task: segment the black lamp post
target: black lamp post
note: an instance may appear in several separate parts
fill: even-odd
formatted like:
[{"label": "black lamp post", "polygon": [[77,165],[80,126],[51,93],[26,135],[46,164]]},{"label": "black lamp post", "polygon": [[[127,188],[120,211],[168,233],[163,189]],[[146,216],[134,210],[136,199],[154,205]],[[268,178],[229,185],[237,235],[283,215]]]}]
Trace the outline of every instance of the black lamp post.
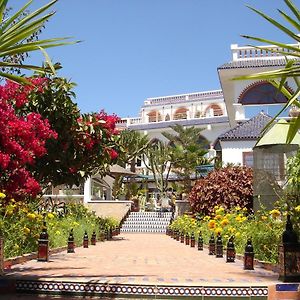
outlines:
[{"label": "black lamp post", "polygon": [[44,220],[42,232],[40,234],[38,242],[38,255],[37,260],[45,262],[49,260],[49,243],[47,230],[46,223]]},{"label": "black lamp post", "polygon": [[222,258],[223,256],[223,243],[222,238],[220,233],[219,232],[217,237],[216,244],[216,257],[218,258]]},{"label": "black lamp post", "polygon": [[74,247],[75,249],[74,245],[74,242],[73,229],[71,229],[68,240],[67,253],[73,253],[75,252]]},{"label": "black lamp post", "polygon": [[195,247],[195,236],[193,231],[191,234],[190,241],[190,245],[191,247]]},{"label": "black lamp post", "polygon": [[202,234],[200,231],[198,238],[198,250],[201,251],[203,250],[203,239]]},{"label": "black lamp post", "polygon": [[209,242],[209,255],[215,255],[215,240],[214,235],[212,232]]},{"label": "black lamp post", "polygon": [[96,234],[94,230],[91,237],[91,245],[96,245]]},{"label": "black lamp post", "polygon": [[235,237],[231,236],[228,241],[227,245],[226,256],[226,262],[234,262],[235,260],[235,251],[234,238]]},{"label": "black lamp post", "polygon": [[84,248],[88,248],[89,240],[88,236],[87,231],[85,231],[83,239],[83,246]]},{"label": "black lamp post", "polygon": [[249,238],[245,247],[244,260],[244,269],[247,270],[254,270],[254,252],[252,242],[250,238]]},{"label": "black lamp post", "polygon": [[184,243],[184,236],[185,238],[183,230],[180,234],[180,242],[183,243]]},{"label": "black lamp post", "polygon": [[188,233],[186,233],[185,238],[185,244],[188,245],[190,244],[190,238]]},{"label": "black lamp post", "polygon": [[300,258],[300,244],[298,241],[298,237],[296,232],[294,231],[292,223],[289,214],[287,217],[286,228],[283,234],[282,239],[282,243],[279,247],[279,280],[282,280],[284,282],[300,282],[300,270],[299,266]]}]

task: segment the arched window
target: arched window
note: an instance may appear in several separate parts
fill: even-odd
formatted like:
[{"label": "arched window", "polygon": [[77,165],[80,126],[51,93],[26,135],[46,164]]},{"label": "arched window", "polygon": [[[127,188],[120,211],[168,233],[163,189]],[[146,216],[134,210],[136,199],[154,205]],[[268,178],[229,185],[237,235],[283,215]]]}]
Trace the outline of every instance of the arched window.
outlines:
[{"label": "arched window", "polygon": [[280,92],[271,84],[267,82],[263,81],[259,81],[261,82],[256,82],[253,84],[247,87],[241,94],[238,100],[238,102],[244,105],[252,105],[271,104],[286,103],[287,101],[286,97]]},{"label": "arched window", "polygon": [[221,105],[216,104],[212,104],[208,106],[205,111],[205,116],[209,117],[216,116],[221,116],[223,115],[223,111],[221,107],[219,106]]},{"label": "arched window", "polygon": [[149,122],[158,122],[162,121],[162,119],[161,114],[157,111],[154,110],[152,111],[149,113],[148,112]]},{"label": "arched window", "polygon": [[187,119],[187,113],[188,109],[183,107],[178,109],[177,109],[174,114],[173,118],[174,120]]}]

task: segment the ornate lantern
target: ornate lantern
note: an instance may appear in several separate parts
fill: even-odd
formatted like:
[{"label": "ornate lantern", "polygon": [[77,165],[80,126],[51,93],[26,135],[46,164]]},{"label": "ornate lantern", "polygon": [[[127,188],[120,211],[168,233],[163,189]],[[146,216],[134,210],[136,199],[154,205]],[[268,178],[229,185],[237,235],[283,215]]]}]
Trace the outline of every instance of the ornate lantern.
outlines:
[{"label": "ornate lantern", "polygon": [[189,233],[186,233],[185,238],[185,244],[188,245],[190,244],[190,238],[188,234]]},{"label": "ornate lantern", "polygon": [[293,230],[293,226],[289,215],[287,215],[286,229],[283,234],[282,239],[282,243],[279,247],[279,280],[282,280],[284,282],[300,282],[300,270],[299,266],[300,258],[300,245],[298,241],[298,237],[295,231]]},{"label": "ornate lantern", "polygon": [[191,234],[190,241],[190,245],[191,247],[195,247],[195,236],[193,231]]},{"label": "ornate lantern", "polygon": [[203,249],[203,239],[202,234],[200,231],[198,238],[198,250],[202,251]]},{"label": "ornate lantern", "polygon": [[235,237],[231,236],[228,241],[227,245],[226,254],[226,262],[234,262],[235,260],[235,251],[234,238]]},{"label": "ornate lantern", "polygon": [[73,229],[71,229],[68,240],[67,253],[72,253],[76,252],[74,250],[75,247],[74,242]]},{"label": "ornate lantern", "polygon": [[94,230],[91,237],[91,245],[96,245],[96,234]]},{"label": "ornate lantern", "polygon": [[218,258],[222,258],[223,256],[223,243],[222,238],[220,233],[219,232],[217,237],[216,244],[216,257]]},{"label": "ornate lantern", "polygon": [[38,256],[37,260],[40,261],[48,261],[49,257],[49,244],[48,235],[47,231],[46,222],[43,223],[43,228],[38,241]]},{"label": "ornate lantern", "polygon": [[248,239],[247,242],[245,249],[244,258],[244,269],[247,270],[254,270],[254,252],[252,243],[251,239]]},{"label": "ornate lantern", "polygon": [[83,246],[84,248],[88,248],[89,240],[88,236],[87,231],[85,231],[83,239]]},{"label": "ornate lantern", "polygon": [[184,243],[184,236],[185,238],[183,230],[180,234],[180,242],[183,243]]},{"label": "ornate lantern", "polygon": [[209,242],[209,255],[215,255],[215,241],[214,234],[211,234],[211,236]]}]

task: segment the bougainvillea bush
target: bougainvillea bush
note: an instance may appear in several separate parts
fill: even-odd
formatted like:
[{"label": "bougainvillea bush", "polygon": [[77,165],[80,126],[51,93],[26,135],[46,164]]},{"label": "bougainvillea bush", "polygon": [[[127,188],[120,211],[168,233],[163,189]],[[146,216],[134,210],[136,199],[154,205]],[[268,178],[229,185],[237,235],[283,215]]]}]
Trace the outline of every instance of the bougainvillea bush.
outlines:
[{"label": "bougainvillea bush", "polygon": [[12,197],[16,199],[27,197],[34,197],[41,190],[38,182],[28,167],[34,165],[36,159],[46,154],[46,141],[50,139],[57,139],[57,133],[52,130],[48,120],[42,118],[40,114],[34,112],[24,113],[22,110],[28,100],[28,95],[33,92],[42,94],[45,82],[44,79],[37,78],[30,80],[32,84],[24,87],[12,82],[7,82],[4,86],[0,86],[0,189],[5,191]]},{"label": "bougainvillea bush", "polygon": [[229,166],[211,172],[204,178],[197,181],[189,195],[189,200],[193,211],[205,215],[209,215],[214,213],[214,207],[222,205],[226,209],[238,206],[242,208],[246,207],[249,211],[252,207],[253,197],[253,173],[251,168],[243,166]]},{"label": "bougainvillea bush", "polygon": [[118,147],[115,139],[118,135],[115,125],[119,118],[114,115],[107,115],[103,110],[98,113],[81,114],[77,106],[73,101],[75,95],[72,89],[74,85],[61,78],[28,78],[32,85],[22,85],[8,81],[0,88],[0,189],[5,191],[9,198],[14,198],[16,201],[33,198],[45,187],[51,183],[55,186],[61,184],[77,184],[95,172],[104,174],[118,156]]}]

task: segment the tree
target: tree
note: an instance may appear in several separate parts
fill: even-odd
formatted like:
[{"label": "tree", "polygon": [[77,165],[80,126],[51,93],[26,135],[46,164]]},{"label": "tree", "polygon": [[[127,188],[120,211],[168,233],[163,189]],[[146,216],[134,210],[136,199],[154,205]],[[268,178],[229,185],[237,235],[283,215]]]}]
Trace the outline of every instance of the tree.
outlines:
[{"label": "tree", "polygon": [[173,171],[183,183],[183,192],[189,193],[192,187],[192,176],[195,175],[196,166],[208,164],[208,159],[204,157],[209,147],[209,143],[207,139],[200,134],[204,130],[200,128],[190,127],[185,127],[181,125],[177,124],[171,127],[175,133],[163,132],[161,133],[169,140],[172,151],[171,155],[173,163]]},{"label": "tree", "polygon": [[[135,173],[136,169],[136,163],[138,158],[142,158],[150,142],[148,136],[134,130],[124,130],[120,132],[120,136],[117,142],[120,149],[118,158],[116,162],[125,168],[128,163],[130,166],[130,171]],[[121,189],[124,177],[121,175],[116,175],[113,190],[113,196],[117,197]],[[134,190],[135,185],[132,179],[128,185],[126,198],[129,199],[133,195],[132,191]]]},{"label": "tree", "polygon": [[[57,0],[52,1],[33,12],[28,15],[24,13],[33,1],[31,0],[10,17],[5,18],[5,13],[7,9],[8,0],[0,0],[0,21],[1,25],[0,32],[0,58],[2,59],[0,62],[0,69],[1,67],[0,76],[19,83],[29,84],[26,78],[12,74],[8,71],[3,70],[3,68],[12,68],[32,70],[39,72],[45,72],[45,70],[49,72],[55,73],[55,70],[47,54],[44,49],[68,44],[72,44],[75,42],[66,42],[67,38],[55,38],[38,40],[30,39],[31,36],[40,30],[45,24],[55,13],[52,12],[42,15],[45,11],[52,7],[57,1]],[[6,58],[30,52],[40,50],[44,54],[49,67],[47,68],[24,64],[19,61],[14,62]]]},{"label": "tree", "polygon": [[108,172],[109,166],[112,162],[116,161],[118,154],[118,147],[114,139],[119,135],[115,125],[119,118],[114,115],[108,115],[103,111],[98,113],[80,114],[79,108],[73,101],[75,94],[72,90],[74,83],[68,82],[65,78],[46,78],[46,83],[41,93],[31,93],[25,110],[23,108],[23,113],[35,112],[40,114],[43,118],[48,120],[52,127],[58,135],[57,139],[52,139],[46,142],[47,155],[40,157],[32,168],[35,175],[44,186],[50,183],[55,186],[62,184],[77,185],[83,180],[96,173],[104,175]]},{"label": "tree", "polygon": [[159,140],[153,140],[150,144],[146,151],[145,157],[144,159],[144,163],[148,170],[150,170],[153,174],[157,189],[162,193],[166,192],[168,185],[168,179],[174,162],[171,155],[172,151],[171,147]]},{"label": "tree", "polygon": [[0,191],[5,191],[8,197],[5,199],[14,198],[19,201],[27,197],[35,197],[40,191],[40,185],[30,170],[37,160],[46,154],[46,142],[50,139],[56,139],[58,134],[50,128],[48,120],[43,119],[40,114],[33,112],[18,114],[22,110],[28,101],[28,96],[32,91],[36,94],[43,92],[45,81],[37,77],[36,79],[29,79],[32,84],[25,86],[20,86],[12,82],[7,82],[4,86],[0,86],[0,167]]},{"label": "tree", "polygon": [[[290,15],[280,10],[278,10],[281,16],[289,25],[292,29],[279,22],[260,11],[254,8],[248,7],[252,10],[296,42],[297,45],[293,45],[258,37],[244,35],[245,38],[260,42],[278,46],[278,48],[264,49],[285,56],[287,62],[285,68],[272,71],[264,72],[236,78],[236,80],[247,79],[260,79],[267,80],[286,96],[288,100],[284,107],[280,110],[269,124],[265,128],[264,132],[269,129],[269,127],[283,111],[290,107],[296,106],[300,110],[300,103],[299,99],[300,93],[300,83],[299,79],[300,71],[299,59],[300,55],[300,49],[298,45],[300,41],[299,31],[300,29],[300,13],[297,7],[289,0],[283,0],[289,9]],[[290,143],[300,128],[300,114],[289,123],[289,131],[287,139],[287,143]],[[293,94],[285,85],[287,78],[291,78],[294,80],[297,87],[296,91]],[[261,49],[257,45],[256,48]]]}]

